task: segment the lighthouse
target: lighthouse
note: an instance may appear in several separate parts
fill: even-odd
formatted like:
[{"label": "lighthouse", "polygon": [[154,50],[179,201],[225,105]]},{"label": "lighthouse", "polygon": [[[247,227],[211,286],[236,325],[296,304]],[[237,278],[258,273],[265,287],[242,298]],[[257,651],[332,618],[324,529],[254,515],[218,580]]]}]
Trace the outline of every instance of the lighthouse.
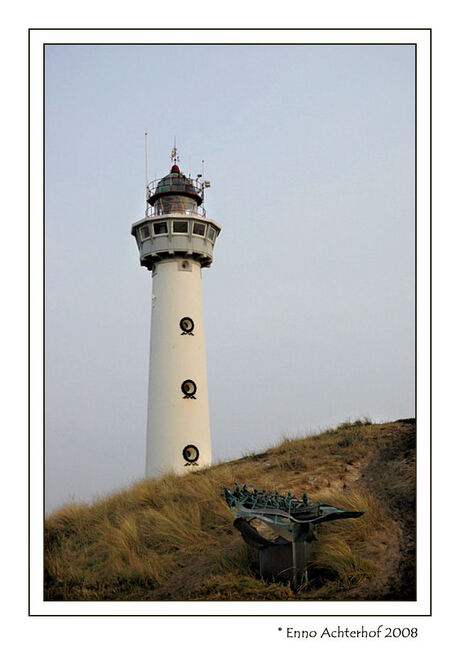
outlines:
[{"label": "lighthouse", "polygon": [[201,281],[202,269],[211,267],[214,245],[221,228],[217,222],[207,217],[203,204],[205,190],[210,184],[201,173],[194,179],[183,174],[178,164],[177,152],[175,147],[171,155],[172,167],[165,177],[146,183],[147,200],[145,217],[133,224],[131,232],[136,239],[140,255],[140,264],[150,270],[152,277],[151,322],[148,399],[146,463],[146,477],[157,477],[167,472],[182,474],[211,464],[211,444]]}]

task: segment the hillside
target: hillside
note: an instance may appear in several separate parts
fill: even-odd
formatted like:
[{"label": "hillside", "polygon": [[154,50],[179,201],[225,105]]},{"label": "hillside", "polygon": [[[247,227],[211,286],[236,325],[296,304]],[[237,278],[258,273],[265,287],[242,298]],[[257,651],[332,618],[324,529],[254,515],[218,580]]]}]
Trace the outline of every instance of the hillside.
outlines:
[{"label": "hillside", "polygon": [[[375,424],[365,421],[341,424],[338,428],[304,438],[286,440],[262,453],[250,455],[181,477],[168,475],[163,478],[140,481],[128,489],[89,505],[68,505],[45,519],[45,600],[415,600],[415,425],[411,419],[391,423]],[[330,522],[319,527],[319,541],[314,543],[308,587],[295,593],[287,586],[259,580],[257,550],[245,544],[240,534],[233,526],[234,516],[225,504],[222,488],[236,481],[269,490],[287,491],[347,508],[367,511],[361,518]]]}]

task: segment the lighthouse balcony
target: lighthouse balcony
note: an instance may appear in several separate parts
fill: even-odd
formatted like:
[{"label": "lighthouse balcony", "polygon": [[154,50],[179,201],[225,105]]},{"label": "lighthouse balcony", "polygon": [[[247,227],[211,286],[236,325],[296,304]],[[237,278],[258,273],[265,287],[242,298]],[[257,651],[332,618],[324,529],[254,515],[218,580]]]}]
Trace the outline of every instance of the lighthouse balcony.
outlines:
[{"label": "lighthouse balcony", "polygon": [[148,216],[133,225],[132,232],[136,239],[139,248],[141,264],[151,270],[153,265],[157,261],[178,256],[185,256],[196,259],[204,267],[209,267],[212,262],[214,245],[221,228],[215,221],[209,218],[205,219],[196,213],[187,218],[181,213],[152,218]]},{"label": "lighthouse balcony", "polygon": [[157,199],[152,206],[149,199],[149,204],[146,210],[146,215],[149,217],[153,217],[172,214],[170,213],[179,213],[187,215],[194,215],[198,214],[202,217],[206,217],[206,209],[202,206],[198,206],[196,201],[185,196],[178,196],[170,195]]}]

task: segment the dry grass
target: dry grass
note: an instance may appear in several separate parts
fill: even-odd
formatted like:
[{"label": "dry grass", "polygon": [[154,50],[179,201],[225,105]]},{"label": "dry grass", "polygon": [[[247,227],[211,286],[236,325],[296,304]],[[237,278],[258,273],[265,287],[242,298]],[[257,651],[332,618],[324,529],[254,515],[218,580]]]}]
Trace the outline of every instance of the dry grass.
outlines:
[{"label": "dry grass", "polygon": [[[89,505],[69,505],[49,516],[45,524],[45,599],[52,600],[144,600],[157,599],[190,600],[361,599],[395,598],[405,535],[398,514],[401,505],[413,499],[414,481],[413,451],[409,450],[410,439],[407,425],[396,423],[375,425],[365,422],[349,423],[315,436],[285,440],[279,445],[257,455],[248,456],[181,477],[168,475],[161,479],[144,480],[128,489]],[[305,490],[311,498],[348,508],[367,510],[362,518],[328,523],[319,528],[320,541],[313,545],[309,588],[295,594],[286,586],[265,583],[259,579],[257,551],[244,544],[239,534],[232,526],[234,518],[222,496],[222,486],[231,486],[234,480],[268,489],[289,490],[299,495]],[[382,471],[381,454],[394,468]],[[391,455],[394,445],[400,448]]]}]

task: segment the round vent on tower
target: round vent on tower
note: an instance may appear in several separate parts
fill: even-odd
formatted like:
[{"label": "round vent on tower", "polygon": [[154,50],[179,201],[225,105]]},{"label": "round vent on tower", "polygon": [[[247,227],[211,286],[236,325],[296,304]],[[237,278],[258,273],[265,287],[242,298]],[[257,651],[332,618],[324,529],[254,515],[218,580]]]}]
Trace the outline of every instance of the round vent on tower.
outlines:
[{"label": "round vent on tower", "polygon": [[193,445],[188,445],[184,447],[182,454],[185,460],[190,463],[194,463],[198,460],[199,456],[199,451],[197,447]]},{"label": "round vent on tower", "polygon": [[194,381],[190,380],[186,380],[181,384],[181,389],[185,396],[183,397],[188,398],[193,398],[197,390],[197,387]]},{"label": "round vent on tower", "polygon": [[194,324],[193,320],[189,317],[183,317],[180,321],[180,328],[184,334],[190,334],[192,333],[194,328]]}]

